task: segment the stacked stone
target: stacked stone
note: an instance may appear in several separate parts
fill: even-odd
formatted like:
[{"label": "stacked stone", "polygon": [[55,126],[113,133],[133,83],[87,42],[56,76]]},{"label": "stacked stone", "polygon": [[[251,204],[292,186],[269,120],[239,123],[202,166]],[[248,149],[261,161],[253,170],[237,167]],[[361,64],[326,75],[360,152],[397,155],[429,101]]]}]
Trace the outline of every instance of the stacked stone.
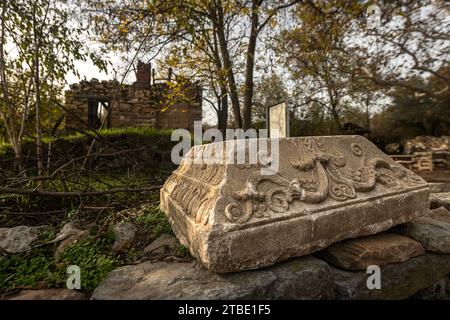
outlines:
[{"label": "stacked stone", "polygon": [[65,94],[67,114],[66,119],[66,129],[85,128],[88,121],[88,103],[89,99],[108,102],[111,106],[110,117],[110,127],[146,127],[169,128],[180,128],[193,129],[193,122],[202,120],[201,95],[201,87],[194,85],[187,85],[183,93],[183,97],[168,104],[165,97],[170,91],[166,83],[155,84],[136,82],[132,85],[120,84],[116,81],[100,81],[93,79],[89,81],[82,81],[77,84],[72,84]]},{"label": "stacked stone", "polygon": [[66,113],[66,129],[82,128],[85,129],[88,122],[88,99],[94,99],[102,101],[110,101],[112,95],[116,92],[119,99],[120,99],[126,96],[126,90],[122,89],[119,90],[119,82],[114,80],[110,81],[100,81],[94,78],[89,81],[84,80],[78,83],[70,85],[70,89],[65,92],[65,106],[68,111]]}]

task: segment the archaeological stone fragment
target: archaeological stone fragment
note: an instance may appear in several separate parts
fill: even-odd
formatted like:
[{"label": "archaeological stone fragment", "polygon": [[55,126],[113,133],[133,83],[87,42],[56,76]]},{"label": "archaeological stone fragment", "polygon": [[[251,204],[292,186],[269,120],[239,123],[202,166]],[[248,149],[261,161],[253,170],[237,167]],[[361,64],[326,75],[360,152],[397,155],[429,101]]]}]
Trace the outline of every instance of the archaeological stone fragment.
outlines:
[{"label": "archaeological stone fragment", "polygon": [[91,300],[120,300],[124,299],[143,300],[163,300],[170,299],[177,300],[212,299],[221,300],[284,299],[307,300],[328,300],[334,298],[334,285],[330,267],[323,261],[311,256],[307,256],[286,261],[270,267],[257,270],[226,274],[218,274],[210,272],[194,261],[174,263],[164,261],[154,262],[144,262],[139,264],[124,266],[111,271],[93,293]]},{"label": "archaeological stone fragment", "polygon": [[[345,239],[378,233],[399,224],[413,220],[425,214],[429,206],[429,187],[424,180],[392,160],[366,139],[360,136],[327,136],[287,138],[277,140],[263,139],[232,140],[196,146],[192,148],[161,190],[161,208],[165,211],[177,237],[205,267],[215,272],[223,273],[264,267],[295,256],[301,256],[323,249],[334,243]],[[217,158],[217,154],[232,155],[243,151],[246,160],[256,156],[256,162],[240,162],[235,159],[215,163],[204,159]],[[254,145],[264,145],[268,147],[255,150]],[[270,171],[269,167],[279,169]]]},{"label": "archaeological stone fragment", "polygon": [[319,256],[337,267],[346,270],[366,270],[369,266],[374,265],[381,266],[386,264],[404,262],[411,258],[425,253],[424,249],[419,242],[407,237],[392,233],[385,232],[374,235],[357,238],[349,239],[334,244],[319,252]]}]

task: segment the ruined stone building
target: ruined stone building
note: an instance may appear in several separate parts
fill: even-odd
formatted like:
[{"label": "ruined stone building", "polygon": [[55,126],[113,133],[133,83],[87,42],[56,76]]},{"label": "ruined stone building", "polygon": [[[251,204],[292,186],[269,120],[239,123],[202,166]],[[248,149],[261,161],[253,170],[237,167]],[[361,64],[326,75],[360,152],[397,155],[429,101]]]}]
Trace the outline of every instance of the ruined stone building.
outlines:
[{"label": "ruined stone building", "polygon": [[193,122],[202,119],[202,90],[200,86],[191,83],[183,86],[181,94],[177,92],[176,98],[169,101],[167,97],[173,92],[168,81],[156,82],[154,76],[152,81],[152,72],[151,65],[139,62],[137,67],[136,80],[132,85],[122,84],[115,80],[107,81],[99,81],[95,79],[70,85],[70,89],[65,92],[66,116],[66,121],[65,125],[67,130],[82,129],[98,129],[104,121],[104,128],[139,127],[172,128],[181,128],[193,130]]}]

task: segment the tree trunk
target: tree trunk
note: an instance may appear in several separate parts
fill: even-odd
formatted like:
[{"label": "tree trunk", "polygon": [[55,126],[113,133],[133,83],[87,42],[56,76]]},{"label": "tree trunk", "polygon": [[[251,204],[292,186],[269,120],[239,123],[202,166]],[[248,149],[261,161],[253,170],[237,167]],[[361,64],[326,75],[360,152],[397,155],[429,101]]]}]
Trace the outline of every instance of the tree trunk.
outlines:
[{"label": "tree trunk", "polygon": [[2,92],[4,101],[7,106],[8,110],[7,114],[4,113],[0,106],[0,117],[2,118],[7,135],[11,144],[13,148],[16,160],[16,164],[18,167],[21,174],[25,174],[21,155],[22,153],[21,134],[17,133],[15,112],[14,108],[10,95],[8,85],[8,81],[6,71],[6,59],[4,55],[5,36],[6,28],[5,24],[6,6],[6,1],[2,1],[1,25],[0,48],[0,81],[2,85]]},{"label": "tree trunk", "polygon": [[41,108],[40,85],[40,68],[39,53],[38,28],[36,18],[36,10],[34,10],[33,15],[33,25],[34,47],[34,76],[35,98],[35,104],[36,126],[36,150],[37,160],[38,176],[43,176],[43,162],[42,137],[41,126],[40,119],[41,121],[40,112]]},{"label": "tree trunk", "polygon": [[337,129],[337,132],[335,133],[341,134],[342,132],[342,124],[337,109],[337,105],[332,102],[331,108],[331,112],[335,128]]},{"label": "tree trunk", "polygon": [[233,110],[235,127],[238,128],[242,128],[243,124],[240,109],[239,97],[231,61],[228,50],[227,43],[225,36],[224,25],[223,8],[220,2],[217,9],[217,21],[215,21],[218,40],[221,53],[223,59],[223,63],[227,73],[229,92]]},{"label": "tree trunk", "polygon": [[243,114],[243,129],[246,130],[252,127],[252,112],[253,96],[253,92],[254,82],[253,84],[254,68],[255,54],[257,38],[258,30],[259,18],[259,14],[258,12],[260,4],[258,0],[252,0],[251,26],[248,49],[246,56],[246,62],[245,85],[244,99]]},{"label": "tree trunk", "polygon": [[228,117],[228,98],[227,91],[226,87],[221,89],[222,94],[218,102],[219,102],[218,126],[218,128],[222,133],[224,139],[225,139]]}]

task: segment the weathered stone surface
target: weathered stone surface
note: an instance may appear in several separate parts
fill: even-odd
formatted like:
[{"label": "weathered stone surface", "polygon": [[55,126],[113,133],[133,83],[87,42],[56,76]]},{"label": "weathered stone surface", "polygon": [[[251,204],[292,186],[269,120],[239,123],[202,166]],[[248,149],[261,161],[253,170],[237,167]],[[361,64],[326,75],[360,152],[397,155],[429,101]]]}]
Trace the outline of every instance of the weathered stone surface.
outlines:
[{"label": "weathered stone surface", "polygon": [[82,293],[74,290],[64,289],[46,289],[44,290],[26,290],[22,291],[16,296],[9,300],[85,300],[88,298]]},{"label": "weathered stone surface", "polygon": [[426,250],[441,253],[450,253],[450,224],[440,220],[427,217],[425,218],[421,218],[407,224],[406,231],[406,235],[420,242]]},{"label": "weathered stone surface", "polygon": [[147,256],[162,256],[167,254],[174,249],[175,249],[178,244],[178,240],[172,235],[167,234],[163,234],[147,246],[144,248],[143,253]]},{"label": "weathered stone surface", "polygon": [[129,223],[119,223],[113,226],[113,230],[115,238],[115,241],[112,247],[112,251],[118,253],[122,253],[129,248],[136,235],[136,228],[133,224]]},{"label": "weathered stone surface", "polygon": [[435,193],[450,192],[450,183],[429,183],[430,191],[431,193]]},{"label": "weathered stone surface", "polygon": [[363,271],[344,271],[331,266],[336,286],[336,299],[362,299],[366,300],[385,299],[404,299],[410,297],[420,290],[431,286],[437,281],[444,278],[450,271],[450,255],[427,253],[424,255],[418,256],[401,263],[389,264],[380,267],[381,271],[381,289],[368,290],[367,285],[367,280],[370,275]]},{"label": "weathered stone surface", "polygon": [[[267,139],[249,139],[244,147],[246,154],[258,154],[258,164],[201,164],[195,163],[198,158],[208,154],[220,145],[228,152],[241,143],[241,139],[193,147],[179,167],[167,181],[161,191],[161,207],[166,213],[177,237],[208,269],[222,273],[264,267],[294,256],[302,256],[321,249],[341,240],[378,233],[398,224],[412,220],[424,214],[429,206],[429,188],[424,180],[390,159],[365,138],[358,136],[333,136],[327,137],[288,138],[279,140],[279,169],[276,174],[262,175],[261,168],[276,162],[275,151],[271,161],[265,161],[259,152],[254,152],[249,146],[267,142]],[[276,149],[270,140],[267,150]]]},{"label": "weathered stone surface", "polygon": [[110,299],[116,300],[123,299],[241,299],[334,299],[333,282],[329,267],[325,262],[310,256],[290,260],[265,269],[221,275],[209,272],[196,261],[180,263],[156,262],[158,263],[145,262],[137,265],[121,267],[110,272],[105,279],[95,290],[91,298],[99,300]]},{"label": "weathered stone surface", "polygon": [[430,208],[434,209],[435,208],[444,207],[448,210],[450,210],[450,192],[442,192],[438,193],[432,193],[430,196]]},{"label": "weathered stone surface", "polygon": [[367,266],[376,265],[380,266],[390,263],[404,262],[410,258],[426,253],[423,247],[416,241],[410,238],[391,233],[384,232],[375,235],[367,236],[354,239],[350,239],[334,244],[327,248],[319,252],[320,257],[331,263],[339,268],[347,270],[367,270]]},{"label": "weathered stone surface", "polygon": [[448,278],[444,278],[436,282],[431,286],[421,290],[416,293],[412,296],[411,295],[410,299],[419,300],[450,300],[450,293],[447,289]]},{"label": "weathered stone surface", "polygon": [[82,228],[80,222],[76,221],[72,221],[67,223],[66,223],[57,235],[55,239],[50,242],[53,243],[59,243],[57,249],[56,247],[55,255],[59,255],[61,253],[67,248],[71,246],[75,243],[84,239],[89,235],[89,231]]},{"label": "weathered stone surface", "polygon": [[39,235],[43,233],[48,227],[46,226],[33,227],[25,226],[19,226],[11,228],[0,228],[0,251],[4,251],[8,253],[18,253],[26,251],[30,249],[33,245],[39,238]]},{"label": "weathered stone surface", "polygon": [[431,218],[439,220],[446,223],[450,223],[450,212],[446,209],[443,207],[438,207],[440,208],[433,209],[429,211],[428,217]]}]

